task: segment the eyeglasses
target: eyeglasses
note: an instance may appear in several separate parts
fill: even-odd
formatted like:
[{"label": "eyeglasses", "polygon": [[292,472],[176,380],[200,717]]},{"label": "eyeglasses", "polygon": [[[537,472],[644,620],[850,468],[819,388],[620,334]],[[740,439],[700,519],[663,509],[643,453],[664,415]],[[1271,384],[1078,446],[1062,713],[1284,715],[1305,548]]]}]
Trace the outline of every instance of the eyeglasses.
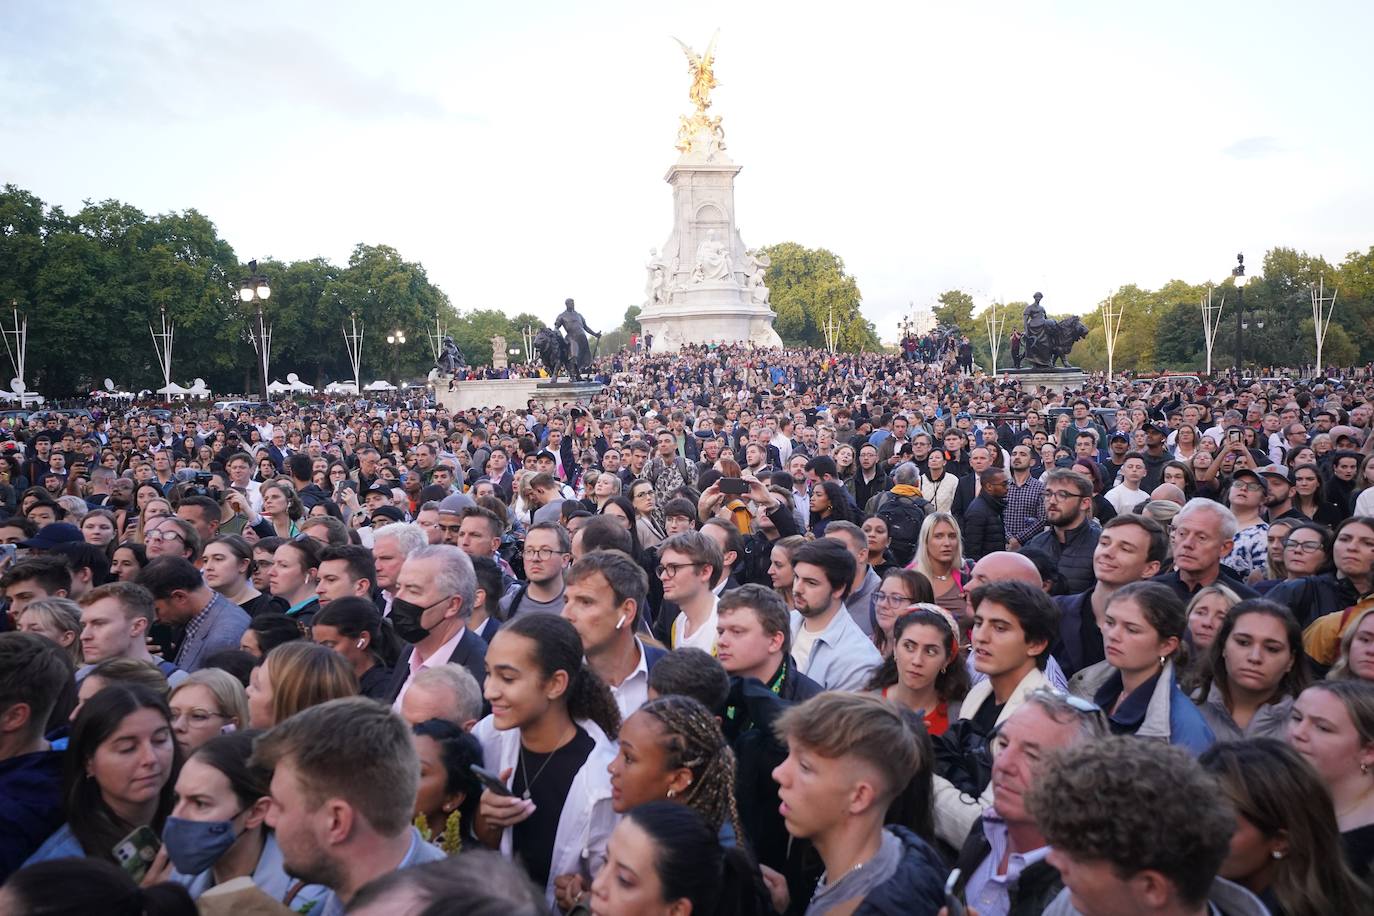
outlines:
[{"label": "eyeglasses", "polygon": [[1283,542],[1285,548],[1293,550],[1300,553],[1312,553],[1324,550],[1322,542],[1318,541],[1302,541],[1290,539]]},{"label": "eyeglasses", "polygon": [[172,531],[147,531],[144,536],[146,541],[155,542],[184,540],[184,536],[181,533]]},{"label": "eyeglasses", "polygon": [[875,603],[890,606],[899,606],[911,603],[911,599],[903,595],[895,593],[879,591],[875,597]]},{"label": "eyeglasses", "polygon": [[1264,487],[1257,483],[1249,482],[1236,481],[1232,483],[1232,488],[1244,491],[1258,492],[1263,491]]},{"label": "eyeglasses", "polygon": [[1044,495],[1047,500],[1053,499],[1059,501],[1064,501],[1087,498],[1084,494],[1066,490],[1047,490],[1044,491]]},{"label": "eyeglasses", "polygon": [[704,564],[698,563],[670,563],[670,564],[658,564],[655,571],[658,576],[663,579],[673,579],[683,568],[695,568]]},{"label": "eyeglasses", "polygon": [[[526,549],[525,555],[538,561],[542,562],[556,555],[563,555],[563,552],[555,548],[543,547],[542,548]],[[660,570],[664,567],[659,566]]]}]

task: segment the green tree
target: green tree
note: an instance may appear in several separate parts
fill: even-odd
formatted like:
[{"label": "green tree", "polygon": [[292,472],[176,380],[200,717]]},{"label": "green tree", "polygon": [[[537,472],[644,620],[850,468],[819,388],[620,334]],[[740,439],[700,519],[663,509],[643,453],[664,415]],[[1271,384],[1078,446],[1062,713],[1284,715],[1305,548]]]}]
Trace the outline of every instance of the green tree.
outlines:
[{"label": "green tree", "polygon": [[879,346],[876,330],[860,313],[861,297],[856,280],[845,272],[842,258],[825,249],[810,249],[793,242],[783,242],[763,249],[772,260],[766,276],[771,303],[776,315],[775,329],[787,346],[825,347],[826,338],[824,327],[832,316],[837,327],[836,348],[845,351],[874,350]]},{"label": "green tree", "polygon": [[957,326],[961,331],[971,336],[975,326],[973,320],[974,303],[972,295],[964,291],[955,289],[942,292],[937,300],[939,304],[931,308],[935,318],[940,325]]}]

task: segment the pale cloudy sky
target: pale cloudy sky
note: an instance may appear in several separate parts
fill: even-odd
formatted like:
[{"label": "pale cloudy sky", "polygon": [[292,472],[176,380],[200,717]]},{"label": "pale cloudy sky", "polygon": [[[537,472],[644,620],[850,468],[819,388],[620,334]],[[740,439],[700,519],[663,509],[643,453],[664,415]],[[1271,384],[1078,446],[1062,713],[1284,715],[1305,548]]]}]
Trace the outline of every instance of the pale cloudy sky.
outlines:
[{"label": "pale cloudy sky", "polygon": [[670,232],[671,194],[662,177],[673,160],[677,116],[688,111],[686,63],[672,35],[700,48],[720,28],[714,112],[723,116],[732,157],[745,167],[736,182],[737,220],[749,246],[791,240],[836,251],[859,281],[865,313],[888,339],[909,302],[924,306],[953,285],[974,291],[977,301],[1024,299],[1040,288],[1052,311],[1087,311],[1116,284],[1221,279],[1240,250],[1257,266],[1264,249],[1283,244],[1336,258],[1374,244],[1374,123],[1366,116],[1373,71],[1374,4],[1359,2],[980,3],[644,3],[298,2],[213,4],[0,1],[0,177],[70,209],[89,199],[119,198],[150,212],[199,208],[242,257],[345,259],[355,242],[388,243],[424,265],[457,306],[552,314],[570,294],[596,326],[611,326],[642,296],[645,254]]}]

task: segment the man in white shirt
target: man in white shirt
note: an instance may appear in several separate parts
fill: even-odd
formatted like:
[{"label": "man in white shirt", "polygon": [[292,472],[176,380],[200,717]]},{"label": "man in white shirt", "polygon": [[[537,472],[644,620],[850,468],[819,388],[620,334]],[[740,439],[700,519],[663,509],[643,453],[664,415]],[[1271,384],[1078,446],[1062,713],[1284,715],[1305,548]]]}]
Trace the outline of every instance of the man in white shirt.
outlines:
[{"label": "man in white shirt", "polygon": [[647,598],[648,580],[643,568],[625,553],[617,550],[596,550],[579,559],[567,573],[561,615],[573,625],[581,639],[587,663],[610,687],[624,720],[647,701],[649,667],[663,651],[654,649],[654,657],[635,634]]},{"label": "man in white shirt", "polygon": [[252,479],[254,462],[247,452],[235,452],[228,457],[225,466],[231,488],[245,495],[254,513],[260,513],[262,508],[261,483]]},{"label": "man in white shirt", "polygon": [[399,715],[406,692],[420,670],[445,664],[461,664],[480,682],[485,678],[485,642],[466,626],[476,595],[476,578],[470,558],[459,548],[448,545],[426,545],[412,552],[405,561],[397,578],[395,599],[392,604],[390,619],[397,635],[413,645],[398,658],[389,687],[393,708]]},{"label": "man in white shirt", "polygon": [[1121,467],[1122,483],[1107,491],[1105,497],[1119,515],[1131,512],[1135,506],[1149,500],[1149,494],[1142,489],[1140,484],[1146,475],[1145,457],[1138,452],[1128,452]]},{"label": "man in white shirt", "polygon": [[664,599],[673,603],[680,609],[671,626],[670,648],[695,647],[714,655],[717,623],[716,605],[719,599],[712,589],[724,574],[722,553],[713,539],[697,531],[688,531],[669,538],[660,545],[660,559],[657,572],[663,584]]},{"label": "man in white shirt", "polygon": [[824,538],[801,545],[794,561],[793,603],[795,608],[791,621],[793,651],[799,670],[828,690],[859,690],[881,660],[881,655],[845,609],[845,599],[849,593],[857,570],[854,557],[841,541]]}]

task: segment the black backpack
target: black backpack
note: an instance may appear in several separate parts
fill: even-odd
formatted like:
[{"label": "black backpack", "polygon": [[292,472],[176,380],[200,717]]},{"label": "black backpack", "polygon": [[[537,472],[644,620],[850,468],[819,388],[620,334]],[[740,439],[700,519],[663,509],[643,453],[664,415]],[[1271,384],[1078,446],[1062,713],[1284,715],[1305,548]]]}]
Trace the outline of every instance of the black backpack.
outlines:
[{"label": "black backpack", "polygon": [[894,559],[901,567],[909,564],[914,556],[920,532],[930,506],[929,502],[919,497],[893,495],[882,503],[876,514],[886,523],[891,541],[891,548]]}]

